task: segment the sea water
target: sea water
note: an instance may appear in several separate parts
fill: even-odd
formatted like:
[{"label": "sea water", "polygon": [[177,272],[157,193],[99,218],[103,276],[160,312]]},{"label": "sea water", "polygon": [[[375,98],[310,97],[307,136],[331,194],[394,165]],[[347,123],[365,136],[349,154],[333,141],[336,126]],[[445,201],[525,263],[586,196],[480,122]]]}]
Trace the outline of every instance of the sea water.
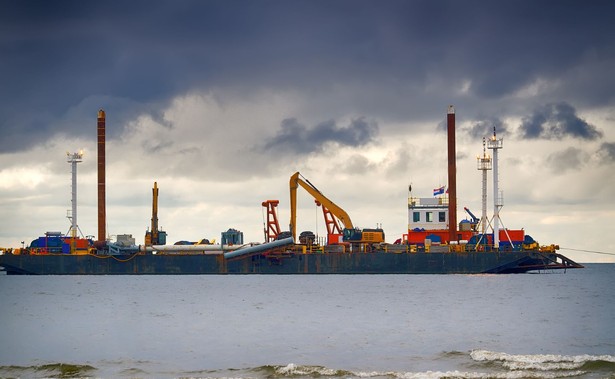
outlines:
[{"label": "sea water", "polygon": [[615,264],[588,264],[586,268],[530,274],[492,275],[322,275],[134,276],[0,276],[0,377],[43,378],[89,377],[108,378],[195,378],[220,377],[265,378],[341,377],[354,378],[615,378]]}]

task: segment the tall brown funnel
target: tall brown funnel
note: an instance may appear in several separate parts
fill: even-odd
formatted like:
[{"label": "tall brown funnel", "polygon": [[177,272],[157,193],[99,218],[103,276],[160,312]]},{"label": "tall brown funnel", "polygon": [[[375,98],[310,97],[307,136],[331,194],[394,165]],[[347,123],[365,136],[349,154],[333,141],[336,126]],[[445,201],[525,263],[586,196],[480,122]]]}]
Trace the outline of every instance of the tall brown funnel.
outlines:
[{"label": "tall brown funnel", "polygon": [[98,110],[97,126],[98,138],[97,151],[98,149],[98,241],[102,243],[106,242],[106,192],[105,187],[106,183],[105,166],[105,113],[103,109]]},{"label": "tall brown funnel", "polygon": [[449,241],[457,241],[457,216],[456,209],[457,211],[456,182],[456,157],[455,134],[455,112],[454,108],[451,104],[448,108],[447,119],[448,152],[448,181],[449,203]]}]

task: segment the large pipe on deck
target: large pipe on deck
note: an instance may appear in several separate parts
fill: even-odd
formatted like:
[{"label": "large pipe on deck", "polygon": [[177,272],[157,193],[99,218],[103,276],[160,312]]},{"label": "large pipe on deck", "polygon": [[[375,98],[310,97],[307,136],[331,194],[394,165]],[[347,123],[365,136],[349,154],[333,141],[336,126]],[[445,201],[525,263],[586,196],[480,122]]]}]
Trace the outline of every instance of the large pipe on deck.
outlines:
[{"label": "large pipe on deck", "polygon": [[105,173],[105,113],[103,109],[98,110],[97,127],[97,131],[98,139],[97,143],[98,159],[98,234],[98,242],[103,243],[106,241],[106,192],[105,188],[106,184]]},{"label": "large pipe on deck", "polygon": [[228,259],[244,255],[249,254],[255,253],[267,250],[273,248],[287,245],[294,244],[294,237],[289,237],[287,238],[266,243],[249,247],[242,248],[231,252],[224,253],[224,258]]},{"label": "large pipe on deck", "polygon": [[453,106],[449,104],[447,118],[448,153],[448,181],[449,203],[449,241],[457,241],[457,226],[456,179],[456,157],[455,134],[455,111]]},{"label": "large pipe on deck", "polygon": [[247,245],[228,245],[213,244],[209,245],[156,245],[148,246],[140,245],[140,252],[155,252],[153,251],[162,252],[219,252],[220,254],[225,251],[237,250],[245,247]]}]

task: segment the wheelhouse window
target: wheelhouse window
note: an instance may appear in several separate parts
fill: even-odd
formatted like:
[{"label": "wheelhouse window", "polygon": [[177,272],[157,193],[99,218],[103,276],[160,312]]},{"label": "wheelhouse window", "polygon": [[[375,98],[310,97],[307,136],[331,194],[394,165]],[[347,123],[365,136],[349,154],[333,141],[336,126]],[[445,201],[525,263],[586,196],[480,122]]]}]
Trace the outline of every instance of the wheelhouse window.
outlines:
[{"label": "wheelhouse window", "polygon": [[433,222],[433,212],[426,212],[426,222]]},{"label": "wheelhouse window", "polygon": [[446,221],[445,216],[445,212],[439,212],[439,222],[441,222],[441,223]]},{"label": "wheelhouse window", "polygon": [[417,211],[413,212],[413,222],[419,222],[420,220],[420,212],[415,212]]}]

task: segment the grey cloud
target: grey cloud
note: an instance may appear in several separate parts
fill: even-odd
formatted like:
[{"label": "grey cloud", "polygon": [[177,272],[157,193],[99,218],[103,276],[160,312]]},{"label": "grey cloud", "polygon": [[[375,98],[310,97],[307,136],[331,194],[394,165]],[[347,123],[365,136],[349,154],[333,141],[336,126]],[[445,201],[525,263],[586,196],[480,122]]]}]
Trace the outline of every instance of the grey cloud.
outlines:
[{"label": "grey cloud", "polygon": [[495,130],[498,136],[505,136],[509,134],[507,126],[497,117],[493,117],[487,119],[479,120],[472,122],[471,126],[464,130],[474,139],[479,139],[493,135],[495,127]]},{"label": "grey cloud", "polygon": [[152,154],[156,154],[160,153],[169,149],[174,145],[173,141],[162,141],[158,139],[149,139],[142,142],[141,146],[145,153]]},{"label": "grey cloud", "polygon": [[406,145],[404,145],[396,151],[392,152],[390,159],[385,166],[386,171],[385,171],[387,178],[393,178],[405,175],[409,169],[411,164],[412,158],[410,154]]},{"label": "grey cloud", "polygon": [[467,159],[470,155],[469,156],[466,152],[458,151],[456,153],[456,157],[457,161],[461,161]]},{"label": "grey cloud", "polygon": [[588,161],[589,157],[586,153],[579,149],[574,147],[569,147],[563,151],[557,152],[552,154],[547,157],[547,162],[550,166],[553,172],[558,173],[562,173],[569,170],[577,170],[581,168],[583,164]]},{"label": "grey cloud", "polygon": [[341,172],[348,174],[364,174],[374,169],[376,165],[372,163],[365,157],[356,153],[355,155],[351,156],[347,161],[340,165]]},{"label": "grey cloud", "polygon": [[[506,136],[510,134],[507,125],[502,120],[497,117],[489,117],[470,121],[470,126],[465,126],[466,122],[458,116],[456,118],[456,130],[457,134],[465,134],[476,140],[486,137],[492,136],[494,132],[494,126],[498,136]],[[436,127],[436,131],[446,133],[447,131],[447,121],[445,117]]]},{"label": "grey cloud", "polygon": [[277,134],[266,143],[263,148],[265,150],[280,150],[302,155],[322,151],[327,143],[336,143],[342,146],[362,146],[372,142],[378,134],[379,129],[377,123],[373,122],[368,122],[363,118],[353,119],[347,127],[339,127],[333,120],[323,122],[310,129],[294,118],[289,118],[282,121],[280,129]]},{"label": "grey cloud", "polygon": [[606,142],[602,143],[597,153],[599,158],[600,162],[607,164],[615,163],[615,142]]},{"label": "grey cloud", "polygon": [[553,104],[548,104],[536,110],[530,115],[524,118],[520,127],[520,131],[523,138],[532,139],[542,138],[559,140],[565,137],[570,137],[588,140],[594,140],[602,137],[603,133],[594,126],[588,123],[577,116],[575,108],[565,102]]}]

